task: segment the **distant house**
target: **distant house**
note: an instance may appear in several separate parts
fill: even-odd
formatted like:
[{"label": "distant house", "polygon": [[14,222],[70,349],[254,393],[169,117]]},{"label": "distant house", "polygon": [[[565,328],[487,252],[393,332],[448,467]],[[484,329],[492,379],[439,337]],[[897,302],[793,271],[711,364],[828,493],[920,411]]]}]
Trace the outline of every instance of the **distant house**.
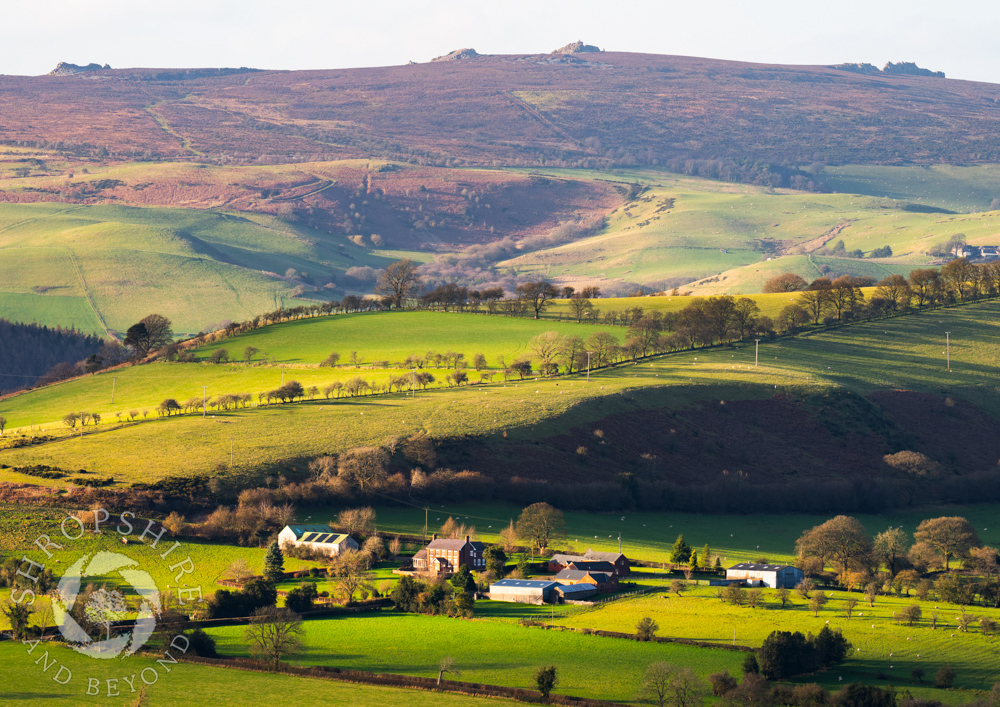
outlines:
[{"label": "distant house", "polygon": [[804,580],[804,572],[800,569],[792,566],[751,563],[739,563],[727,569],[726,581],[732,581],[737,580],[742,581],[751,586],[758,586],[770,588],[793,588]]},{"label": "distant house", "polygon": [[614,566],[614,574],[619,578],[627,577],[630,573],[630,564],[628,558],[620,552],[597,552],[589,550],[583,555],[576,555],[556,554],[549,560],[548,567],[550,572],[558,572],[563,569],[569,568],[570,564],[580,562],[607,562]]},{"label": "distant house", "polygon": [[350,535],[333,532],[327,525],[313,524],[287,525],[278,535],[279,546],[283,548],[303,547],[332,556],[337,555],[347,550],[358,551],[359,545]]},{"label": "distant house", "polygon": [[440,576],[453,574],[461,565],[466,565],[470,571],[484,571],[486,567],[484,555],[486,548],[485,543],[470,540],[470,536],[466,536],[464,540],[456,539],[439,539],[435,533],[432,540],[427,546],[416,553],[412,559],[414,572],[431,576]]},{"label": "distant house", "polygon": [[527,580],[503,579],[491,585],[489,595],[491,600],[498,601],[532,604],[541,604],[551,601],[555,590],[558,586],[558,582],[546,580]]},{"label": "distant house", "polygon": [[557,582],[564,585],[587,584],[591,585],[600,593],[607,593],[615,591],[618,586],[618,578],[612,573],[572,569],[567,568],[562,570],[555,575],[553,579]]}]

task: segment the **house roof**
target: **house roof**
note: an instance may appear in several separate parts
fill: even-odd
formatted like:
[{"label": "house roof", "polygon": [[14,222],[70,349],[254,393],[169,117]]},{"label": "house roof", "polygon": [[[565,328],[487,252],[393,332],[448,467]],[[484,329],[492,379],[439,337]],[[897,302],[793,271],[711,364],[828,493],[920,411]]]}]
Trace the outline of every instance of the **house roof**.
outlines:
[{"label": "house roof", "polygon": [[798,569],[792,566],[785,565],[754,563],[739,563],[727,569],[734,570],[761,571],[772,572],[787,568]]},{"label": "house roof", "polygon": [[565,595],[574,594],[594,593],[597,589],[592,585],[588,583],[580,583],[582,584],[564,585],[559,585],[556,590]]},{"label": "house roof", "polygon": [[561,564],[567,564],[576,561],[584,561],[587,559],[581,555],[553,554],[549,561]]},{"label": "house roof", "polygon": [[427,545],[427,549],[437,549],[455,551],[461,551],[466,545],[470,545],[478,552],[484,551],[486,547],[485,543],[477,541],[470,541],[463,539],[434,539]]},{"label": "house roof", "polygon": [[293,532],[297,540],[302,538],[303,534],[310,532],[315,533],[331,533],[333,532],[329,526],[324,524],[290,524],[285,527]]},{"label": "house roof", "polygon": [[584,556],[584,560],[601,561],[606,561],[614,564],[620,559],[627,559],[623,553],[619,552],[597,552],[588,549],[588,551]]},{"label": "house roof", "polygon": [[413,559],[427,559],[427,552],[426,548],[422,548],[414,554]]},{"label": "house roof", "polygon": [[308,532],[303,534],[299,541],[304,542],[321,544],[338,545],[346,541],[350,536],[346,534],[333,533],[329,532]]},{"label": "house roof", "polygon": [[570,563],[572,569],[595,572],[615,573],[616,569],[613,563],[605,561],[573,561]]},{"label": "house roof", "polygon": [[502,587],[531,588],[544,589],[559,585],[556,581],[542,580],[528,580],[504,579],[496,582],[491,585],[491,592],[493,587]]},{"label": "house roof", "polygon": [[606,573],[600,572],[594,572],[582,570],[564,569],[555,575],[556,580],[578,581],[591,580],[597,583],[606,583],[611,582],[612,576]]}]

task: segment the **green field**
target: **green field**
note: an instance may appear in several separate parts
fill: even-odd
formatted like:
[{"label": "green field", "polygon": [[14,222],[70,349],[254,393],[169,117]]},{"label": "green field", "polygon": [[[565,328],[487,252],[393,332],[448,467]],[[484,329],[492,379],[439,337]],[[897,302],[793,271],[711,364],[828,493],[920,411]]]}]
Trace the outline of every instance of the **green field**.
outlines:
[{"label": "green field", "polygon": [[[436,438],[513,434],[515,439],[539,439],[620,412],[635,410],[637,406],[618,393],[642,389],[648,393],[645,404],[676,409],[704,399],[748,399],[772,396],[777,391],[821,391],[835,388],[863,394],[890,388],[953,394],[1000,415],[993,362],[1000,356],[996,313],[999,303],[987,302],[762,343],[760,367],[753,367],[754,348],[747,345],[665,355],[643,363],[595,372],[589,384],[579,376],[417,392],[416,400],[397,394],[328,402],[324,400],[235,411],[204,420],[198,415],[181,415],[66,441],[0,452],[0,462],[12,466],[41,463],[68,469],[84,468],[125,480],[150,479],[203,472],[228,459],[231,439],[235,447],[236,467],[246,470],[264,470],[283,460],[331,452],[421,430]],[[951,333],[952,372],[945,370],[943,344],[945,330]],[[26,396],[5,400],[0,412],[12,411]],[[23,481],[28,479],[0,471],[0,478]],[[602,399],[599,409],[582,403]],[[497,320],[483,316],[476,320],[489,324]],[[61,408],[47,419],[64,414]]]},{"label": "green field", "polygon": [[[665,279],[675,277],[713,280],[692,286],[697,294],[759,292],[766,277],[790,270],[810,279],[820,276],[819,270],[799,256],[815,253],[815,266],[827,266],[832,273],[883,277],[895,273],[903,273],[930,262],[926,251],[961,232],[971,244],[995,244],[1000,214],[987,211],[1000,176],[996,168],[846,168],[829,168],[832,174],[843,174],[843,193],[821,194],[762,188],[646,171],[623,171],[617,176],[649,187],[642,195],[613,212],[603,232],[574,242],[525,254],[501,263],[523,275],[551,277],[564,282],[592,282],[608,285],[621,281],[658,286]],[[827,246],[843,239],[848,252],[859,248],[867,255],[876,248],[890,245],[894,257],[876,261],[825,257],[815,251],[822,245],[816,240],[840,227]],[[906,209],[912,201],[930,205],[962,203],[958,214],[920,213]]]},{"label": "green field", "polygon": [[[672,645],[652,644],[606,639],[581,634],[525,628],[508,623],[401,614],[387,611],[341,619],[308,621],[304,653],[290,662],[302,665],[331,665],[347,668],[436,678],[438,661],[445,656],[454,657],[465,681],[529,688],[534,671],[541,665],[556,664],[560,680],[556,693],[631,702],[648,663],[662,660],[692,666],[702,677],[720,670],[738,671],[743,656],[739,653]],[[211,629],[222,654],[246,655],[240,627]]]},{"label": "green field", "polygon": [[[347,704],[369,707],[418,707],[443,705],[447,707],[469,707],[473,705],[517,704],[508,700],[475,698],[453,694],[371,686],[311,678],[245,671],[191,664],[172,665],[170,674],[152,658],[133,656],[126,662],[94,660],[57,645],[41,646],[34,655],[28,655],[26,646],[10,642],[0,643],[0,698],[4,705],[34,705],[40,702],[59,707],[76,707],[80,705],[109,705],[129,707],[135,703],[135,698],[122,678],[149,668],[157,669],[159,677],[147,691],[144,707],[173,707],[180,705],[195,707],[212,707],[284,702],[335,707]],[[59,668],[51,666],[47,676],[35,662],[46,648],[50,656],[73,672],[72,678],[65,687],[56,683],[50,678]],[[102,695],[87,696],[88,678],[100,680]],[[107,680],[116,678],[120,697],[109,697]]]},{"label": "green field", "polygon": [[[555,618],[556,625],[633,633],[640,618],[650,616],[660,625],[659,635],[703,641],[738,644],[759,647],[770,632],[778,630],[817,634],[825,625],[841,630],[854,647],[846,662],[802,681],[817,681],[831,691],[848,682],[883,683],[914,690],[926,689],[925,696],[948,702],[964,701],[942,690],[927,688],[938,668],[948,663],[956,670],[956,687],[966,690],[987,689],[1000,679],[1000,658],[994,648],[997,638],[983,635],[976,626],[967,633],[958,631],[955,618],[962,608],[933,600],[921,602],[914,597],[879,597],[871,608],[860,592],[827,591],[829,602],[814,616],[807,601],[794,595],[788,607],[783,609],[773,590],[765,590],[765,603],[758,608],[736,607],[715,597],[716,587],[701,586],[688,589],[680,598],[664,589],[654,594],[618,601],[566,618]],[[895,622],[893,614],[914,603],[922,606],[923,618],[912,627]],[[1000,611],[968,606],[968,613],[996,619]],[[850,596],[860,600],[848,621],[843,601]],[[918,667],[925,670],[923,686],[911,677],[911,671]],[[939,617],[936,629],[931,628],[931,617],[936,610]],[[890,677],[877,679],[879,671]]]},{"label": "green field", "polygon": [[122,332],[145,315],[155,311],[172,319],[176,333],[194,333],[225,320],[245,319],[285,304],[293,307],[292,284],[266,273],[284,273],[289,267],[322,280],[355,265],[376,265],[388,261],[327,234],[286,224],[272,217],[177,208],[110,206],[76,206],[46,203],[25,205],[0,204],[0,317],[49,324],[71,324],[91,333]]},{"label": "green field", "polygon": [[989,210],[993,200],[1000,195],[1000,169],[995,165],[973,165],[967,166],[945,165],[899,167],[867,165],[835,165],[822,168],[818,176],[830,189],[843,193],[887,197],[959,212],[975,213]]}]

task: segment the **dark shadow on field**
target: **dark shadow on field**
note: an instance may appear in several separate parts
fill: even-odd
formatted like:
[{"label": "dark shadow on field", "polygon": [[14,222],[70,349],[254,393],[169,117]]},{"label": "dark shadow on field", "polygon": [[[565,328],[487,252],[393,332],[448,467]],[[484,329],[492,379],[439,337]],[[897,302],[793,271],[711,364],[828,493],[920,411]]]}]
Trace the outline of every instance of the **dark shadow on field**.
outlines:
[{"label": "dark shadow on field", "polygon": [[[42,699],[63,699],[67,696],[63,694],[37,693],[29,692],[0,692],[0,700],[21,700],[30,701]],[[0,702],[0,704],[9,704],[6,702]]]}]

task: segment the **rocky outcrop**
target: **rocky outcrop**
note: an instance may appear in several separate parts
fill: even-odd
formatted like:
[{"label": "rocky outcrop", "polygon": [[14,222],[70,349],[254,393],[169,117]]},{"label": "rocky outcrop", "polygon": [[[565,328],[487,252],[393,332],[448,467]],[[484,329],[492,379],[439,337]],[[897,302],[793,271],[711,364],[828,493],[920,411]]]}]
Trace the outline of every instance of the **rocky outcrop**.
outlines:
[{"label": "rocky outcrop", "polygon": [[603,51],[597,46],[584,44],[582,41],[576,41],[562,47],[553,51],[552,54],[568,54],[592,52],[599,52]]},{"label": "rocky outcrop", "polygon": [[881,73],[879,68],[872,64],[868,63],[844,63],[831,66],[831,68],[863,74],[877,74]]},{"label": "rocky outcrop", "polygon": [[430,61],[435,62],[455,61],[473,59],[481,56],[472,48],[465,48],[450,52],[450,53],[433,59]]},{"label": "rocky outcrop", "polygon": [[844,63],[830,66],[830,68],[864,74],[877,75],[918,76],[941,78],[945,78],[945,73],[921,68],[912,62],[904,62],[896,63],[888,62],[882,70],[869,63]]},{"label": "rocky outcrop", "polygon": [[91,63],[87,65],[83,66],[65,62],[60,62],[55,69],[47,74],[50,76],[69,76],[77,74],[112,68],[108,64],[102,65],[95,63]]},{"label": "rocky outcrop", "polygon": [[882,72],[886,74],[895,75],[921,76],[941,78],[945,78],[945,73],[921,68],[912,62],[904,62],[896,63],[888,62],[883,68]]}]

